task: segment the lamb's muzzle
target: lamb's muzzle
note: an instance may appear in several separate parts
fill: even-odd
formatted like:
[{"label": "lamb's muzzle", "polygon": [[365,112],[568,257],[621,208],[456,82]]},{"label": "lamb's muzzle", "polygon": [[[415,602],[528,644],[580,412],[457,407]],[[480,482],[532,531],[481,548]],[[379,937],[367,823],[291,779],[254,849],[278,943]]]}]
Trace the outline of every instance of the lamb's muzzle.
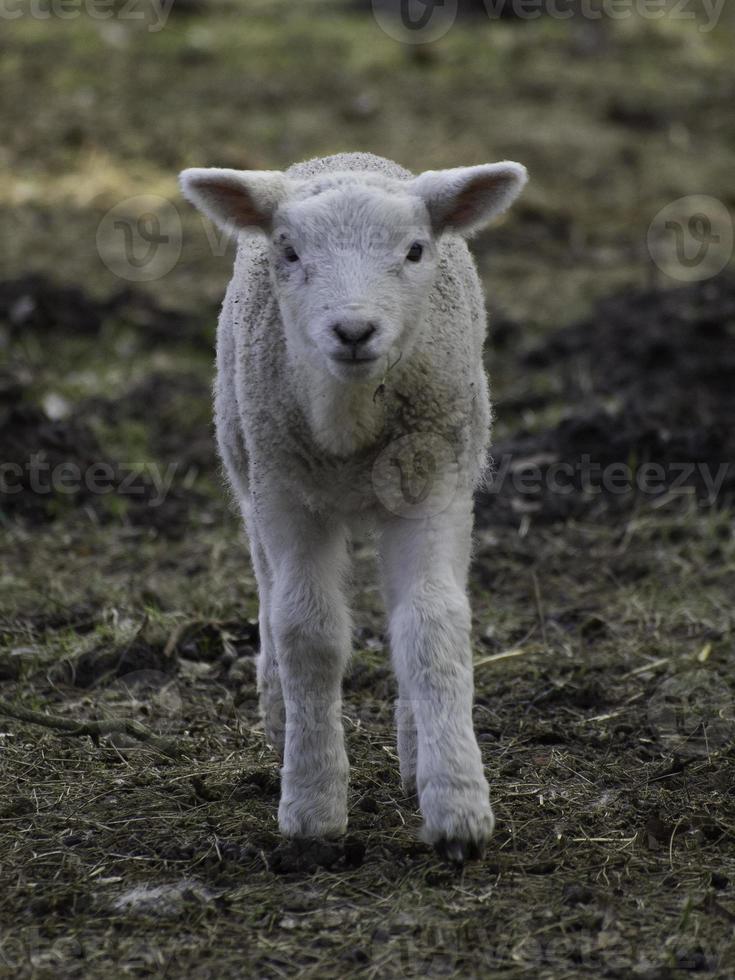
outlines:
[{"label": "lamb's muzzle", "polygon": [[333,356],[338,360],[352,362],[368,360],[375,360],[377,356],[371,353],[367,342],[378,332],[379,327],[376,321],[353,316],[347,316],[332,324],[331,328],[338,341],[339,346]]}]

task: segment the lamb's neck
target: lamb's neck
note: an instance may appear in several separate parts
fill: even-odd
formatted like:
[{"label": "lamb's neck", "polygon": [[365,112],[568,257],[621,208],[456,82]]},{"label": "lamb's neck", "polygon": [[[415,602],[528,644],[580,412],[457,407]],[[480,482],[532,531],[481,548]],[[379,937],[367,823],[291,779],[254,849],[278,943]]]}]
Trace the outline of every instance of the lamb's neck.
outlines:
[{"label": "lamb's neck", "polygon": [[384,404],[380,378],[363,381],[343,382],[304,360],[297,365],[300,376],[297,389],[301,406],[310,428],[313,439],[320,448],[331,455],[347,457],[373,444],[382,432],[385,420]]}]

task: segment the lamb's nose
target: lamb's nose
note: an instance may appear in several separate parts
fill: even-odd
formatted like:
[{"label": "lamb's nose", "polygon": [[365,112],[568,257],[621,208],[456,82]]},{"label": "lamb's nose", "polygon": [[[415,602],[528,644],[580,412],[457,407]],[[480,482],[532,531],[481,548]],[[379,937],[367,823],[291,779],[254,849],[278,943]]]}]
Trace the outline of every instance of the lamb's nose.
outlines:
[{"label": "lamb's nose", "polygon": [[359,345],[364,344],[376,331],[377,328],[376,323],[357,318],[346,318],[332,325],[332,329],[335,334],[343,345],[351,347],[355,351]]}]

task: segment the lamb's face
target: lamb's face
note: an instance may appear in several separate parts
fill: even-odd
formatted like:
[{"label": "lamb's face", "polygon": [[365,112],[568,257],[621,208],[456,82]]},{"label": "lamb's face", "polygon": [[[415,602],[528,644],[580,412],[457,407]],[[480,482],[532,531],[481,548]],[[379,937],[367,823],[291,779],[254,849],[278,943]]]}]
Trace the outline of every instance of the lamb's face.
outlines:
[{"label": "lamb's face", "polygon": [[220,225],[238,232],[265,232],[269,238],[271,277],[290,349],[343,381],[362,380],[383,374],[397,356],[409,353],[426,313],[437,268],[437,239],[446,231],[464,235],[478,229],[509,206],[527,181],[526,169],[514,162],[424,172],[411,180],[392,180],[375,171],[328,171],[322,177],[300,182],[280,172],[191,169],[180,175],[185,196]]},{"label": "lamb's face", "polygon": [[354,183],[309,192],[308,186],[277,209],[270,238],[270,260],[273,284],[290,349],[341,380],[362,380],[382,375],[390,364],[409,350],[421,326],[437,268],[437,246],[426,204],[415,195]]}]

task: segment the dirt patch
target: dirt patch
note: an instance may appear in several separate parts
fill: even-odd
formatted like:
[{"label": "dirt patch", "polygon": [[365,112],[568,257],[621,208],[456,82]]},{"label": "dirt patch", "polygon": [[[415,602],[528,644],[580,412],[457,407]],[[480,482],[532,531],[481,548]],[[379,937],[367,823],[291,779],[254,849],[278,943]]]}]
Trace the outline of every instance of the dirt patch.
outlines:
[{"label": "dirt patch", "polygon": [[[75,479],[101,461],[105,467],[112,467],[108,460],[104,460],[98,443],[90,429],[79,420],[52,421],[41,408],[20,401],[0,409],[0,449],[4,466],[0,500],[2,511],[9,516],[19,515],[34,523],[45,520],[64,505],[68,508],[79,507],[92,496],[82,480]],[[16,391],[22,396],[22,388]]]},{"label": "dirt patch", "polygon": [[[525,515],[542,522],[618,513],[674,495],[695,496],[711,505],[727,505],[735,498],[735,280],[724,276],[706,283],[669,291],[626,292],[602,302],[581,322],[554,333],[531,351],[516,353],[516,376],[523,379],[524,391],[496,405],[497,416],[522,419],[525,412],[543,419],[544,413],[563,406],[563,417],[555,425],[530,430],[521,424],[515,436],[494,445],[495,474],[488,493],[481,497],[478,506],[483,522],[518,524]],[[512,323],[501,323],[499,346],[507,350],[515,337]],[[547,395],[539,379],[552,382]]]},{"label": "dirt patch", "polygon": [[211,386],[208,380],[191,371],[167,374],[161,371],[153,371],[117,399],[95,398],[85,400],[79,407],[78,415],[100,419],[111,429],[133,422],[146,429],[148,451],[163,464],[174,463],[182,475],[193,470],[216,475],[218,468],[211,415]]},{"label": "dirt patch", "polygon": [[21,520],[33,527],[54,520],[73,511],[85,511],[99,521],[124,520],[132,525],[175,536],[183,533],[195,495],[172,482],[167,487],[157,481],[158,470],[144,468],[135,463],[119,463],[104,452],[86,418],[75,415],[63,420],[52,420],[40,406],[20,401],[0,408],[0,457],[4,463],[0,485],[0,515],[7,520]]},{"label": "dirt patch", "polygon": [[187,525],[205,515],[209,500],[207,480],[216,481],[217,467],[212,439],[208,357],[200,374],[193,370],[152,371],[115,398],[98,395],[74,400],[43,395],[50,372],[39,361],[48,344],[50,362],[59,352],[61,382],[78,370],[75,356],[65,360],[64,343],[88,344],[115,363],[131,329],[137,338],[135,349],[159,342],[181,354],[184,345],[209,343],[208,336],[199,319],[161,308],[145,294],[128,289],[104,301],[95,300],[78,287],[58,286],[38,275],[0,284],[0,334],[7,333],[10,356],[0,375],[0,519],[21,521],[35,527],[76,511],[102,522],[119,521],[170,537],[181,536]]},{"label": "dirt patch", "polygon": [[341,841],[288,841],[280,844],[272,850],[268,856],[268,869],[278,875],[293,874],[310,874],[321,868],[329,870],[352,870],[361,866],[365,856],[365,844],[359,839],[348,837]]},{"label": "dirt patch", "polygon": [[147,343],[185,344],[212,349],[214,310],[211,316],[194,316],[162,306],[148,293],[128,287],[102,300],[95,299],[80,287],[57,284],[45,276],[33,274],[0,283],[0,327],[6,327],[12,340],[20,339],[28,330],[45,337],[98,336],[105,326],[114,322],[123,322],[127,328],[139,331]]},{"label": "dirt patch", "polygon": [[61,661],[52,671],[52,676],[55,681],[68,683],[80,688],[89,688],[114,678],[128,676],[141,671],[173,672],[175,664],[171,656],[159,647],[137,638],[131,642],[117,648],[108,644],[84,653],[77,657]]}]

